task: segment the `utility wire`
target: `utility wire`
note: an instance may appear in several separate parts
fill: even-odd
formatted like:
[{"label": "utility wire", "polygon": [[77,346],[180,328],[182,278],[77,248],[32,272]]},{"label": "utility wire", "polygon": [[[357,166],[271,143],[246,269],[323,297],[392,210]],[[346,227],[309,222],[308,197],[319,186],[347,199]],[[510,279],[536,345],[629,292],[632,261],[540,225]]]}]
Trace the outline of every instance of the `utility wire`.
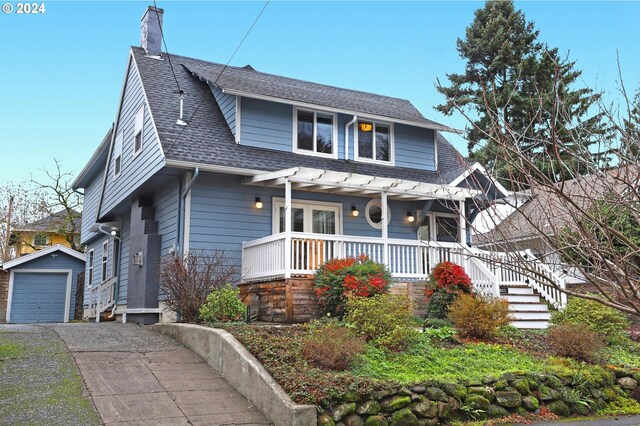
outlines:
[{"label": "utility wire", "polygon": [[156,0],[153,0],[154,4],[154,8],[158,21],[159,29],[160,27],[161,36],[165,49],[168,61],[179,93],[182,94],[183,92],[178,81],[177,77],[172,64],[163,30],[162,25],[158,11]]},{"label": "utility wire", "polygon": [[[212,85],[216,85],[219,80],[226,69],[228,68],[229,64],[233,59],[255,26],[270,2],[270,0],[267,0],[259,13],[232,54],[229,59],[226,63],[216,79]],[[178,135],[169,147],[165,154],[165,155],[169,153],[177,142],[181,136],[184,131],[190,123],[208,96],[203,96],[196,109],[191,115],[187,121],[187,125],[183,127]]]}]

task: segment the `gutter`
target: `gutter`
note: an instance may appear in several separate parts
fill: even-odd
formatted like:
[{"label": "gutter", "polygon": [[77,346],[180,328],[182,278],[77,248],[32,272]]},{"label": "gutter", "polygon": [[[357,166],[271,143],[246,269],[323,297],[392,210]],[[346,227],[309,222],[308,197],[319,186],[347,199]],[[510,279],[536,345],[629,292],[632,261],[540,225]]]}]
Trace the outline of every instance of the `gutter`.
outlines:
[{"label": "gutter", "polygon": [[[357,115],[354,115],[351,121],[347,122],[345,125],[345,161],[349,162],[349,135],[348,131],[349,127],[355,123],[357,119]],[[354,142],[355,140],[355,131],[354,133]]]}]

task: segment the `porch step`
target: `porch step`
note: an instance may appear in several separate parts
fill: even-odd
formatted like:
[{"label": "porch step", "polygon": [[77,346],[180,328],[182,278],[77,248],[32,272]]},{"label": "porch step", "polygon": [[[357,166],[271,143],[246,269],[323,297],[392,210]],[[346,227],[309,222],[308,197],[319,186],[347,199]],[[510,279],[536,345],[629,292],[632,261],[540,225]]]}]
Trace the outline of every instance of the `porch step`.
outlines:
[{"label": "porch step", "polygon": [[538,295],[534,294],[529,295],[525,294],[504,294],[500,296],[505,298],[511,303],[540,303],[540,298]]},{"label": "porch step", "polygon": [[515,320],[531,320],[548,321],[552,314],[548,311],[512,311],[511,313]]},{"label": "porch step", "polygon": [[[530,287],[525,284],[521,284],[523,285],[513,285],[501,286],[502,288],[506,287],[508,296],[509,295],[532,295],[534,294],[534,290]],[[505,293],[502,294],[505,295]]]},{"label": "porch step", "polygon": [[514,312],[527,311],[533,311],[544,312],[548,311],[547,304],[543,302],[509,302],[509,309]]},{"label": "porch step", "polygon": [[515,327],[521,329],[544,329],[548,328],[548,321],[544,320],[513,320],[510,324]]}]

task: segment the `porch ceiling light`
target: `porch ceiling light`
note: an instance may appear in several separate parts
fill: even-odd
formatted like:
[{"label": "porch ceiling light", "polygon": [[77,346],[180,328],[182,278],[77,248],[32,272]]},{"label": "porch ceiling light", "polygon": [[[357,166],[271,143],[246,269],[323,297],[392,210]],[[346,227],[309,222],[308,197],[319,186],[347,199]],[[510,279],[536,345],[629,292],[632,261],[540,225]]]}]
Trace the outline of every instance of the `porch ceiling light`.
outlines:
[{"label": "porch ceiling light", "polygon": [[355,204],[352,204],[351,209],[351,213],[353,217],[357,217],[359,216],[359,212]]},{"label": "porch ceiling light", "polygon": [[407,213],[407,220],[409,223],[413,223],[415,221],[415,217],[409,210]]},{"label": "porch ceiling light", "polygon": [[257,209],[261,209],[263,208],[263,204],[260,197],[258,196],[256,196],[255,199],[255,206]]},{"label": "porch ceiling light", "polygon": [[116,230],[118,229],[112,229],[111,231],[111,235],[114,236],[116,236],[118,231]]}]

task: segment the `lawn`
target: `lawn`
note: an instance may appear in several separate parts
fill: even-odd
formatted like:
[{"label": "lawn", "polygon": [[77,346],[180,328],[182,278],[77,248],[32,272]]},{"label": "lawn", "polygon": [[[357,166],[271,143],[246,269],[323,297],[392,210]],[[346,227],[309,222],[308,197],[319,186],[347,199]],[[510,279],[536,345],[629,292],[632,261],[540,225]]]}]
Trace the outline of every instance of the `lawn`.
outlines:
[{"label": "lawn", "polygon": [[74,361],[61,340],[51,328],[37,326],[0,326],[0,424],[59,425],[101,425],[100,419],[96,412],[88,395],[84,394],[84,386]]}]

